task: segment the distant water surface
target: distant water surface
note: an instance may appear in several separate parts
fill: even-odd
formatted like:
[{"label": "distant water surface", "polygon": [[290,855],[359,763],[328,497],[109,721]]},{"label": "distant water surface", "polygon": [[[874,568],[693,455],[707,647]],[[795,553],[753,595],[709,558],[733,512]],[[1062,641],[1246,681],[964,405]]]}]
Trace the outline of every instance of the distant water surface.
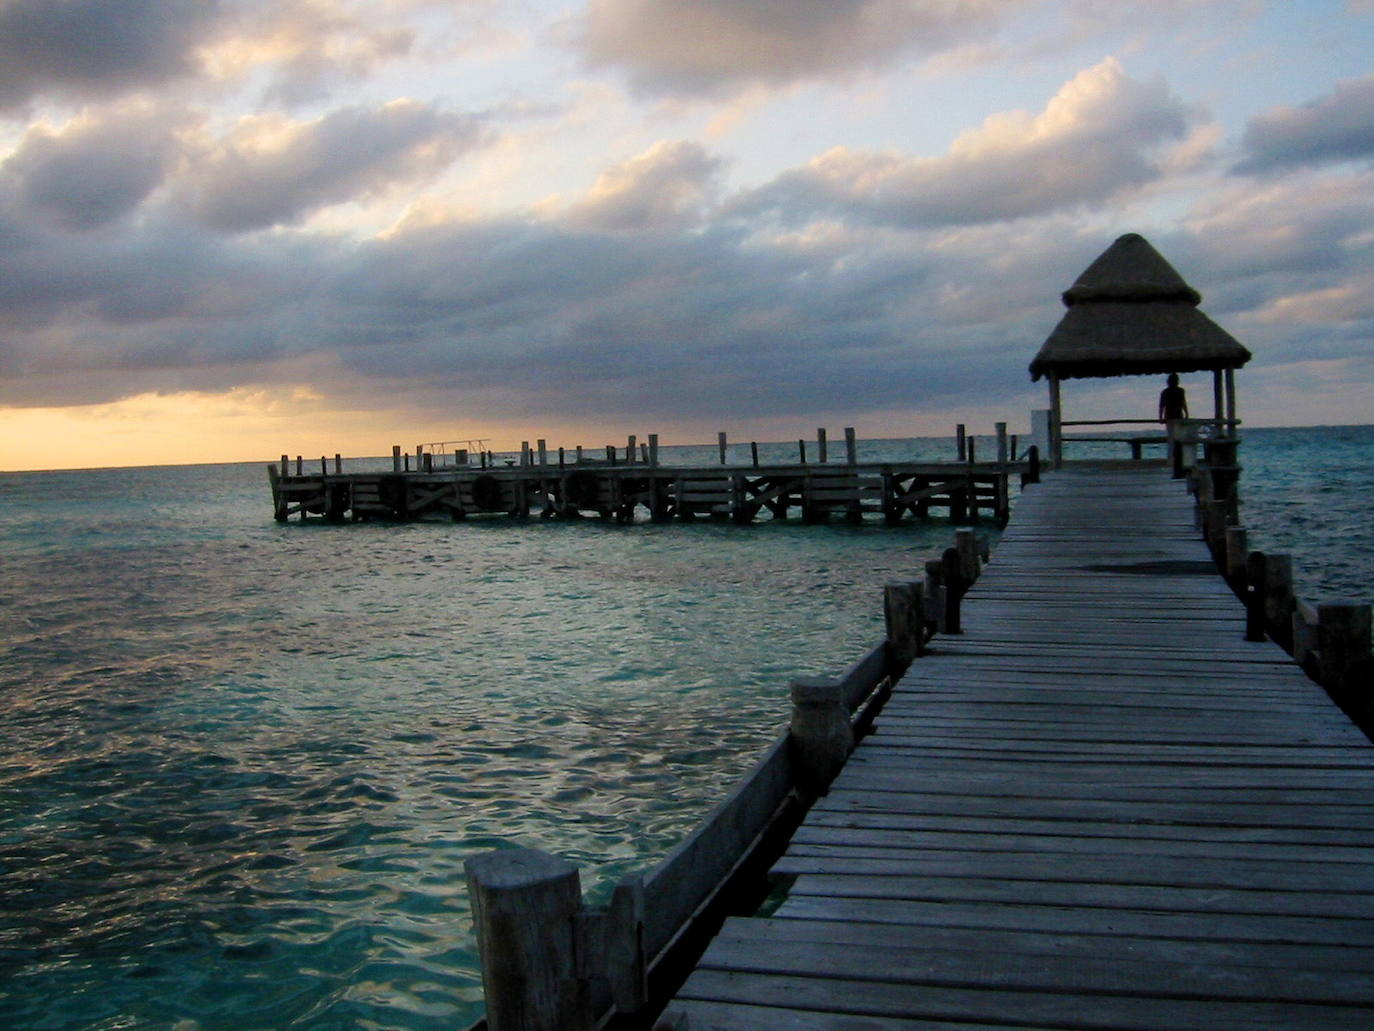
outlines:
[{"label": "distant water surface", "polygon": [[[547,849],[578,862],[592,891],[658,860],[714,803],[784,725],[788,677],[838,670],[881,636],[881,584],[913,575],[950,540],[950,526],[671,525],[484,521],[402,525],[275,525],[261,464],[0,475],[0,684],[6,716],[0,735],[0,1026],[39,1029],[461,1028],[482,1012],[461,865],[472,852],[513,842]],[[1256,546],[1294,552],[1302,592],[1370,599],[1374,549],[1364,508],[1374,467],[1374,427],[1251,432],[1244,447],[1246,515]],[[861,458],[951,457],[952,441],[864,442]],[[669,461],[715,461],[712,448],[664,451]]]}]

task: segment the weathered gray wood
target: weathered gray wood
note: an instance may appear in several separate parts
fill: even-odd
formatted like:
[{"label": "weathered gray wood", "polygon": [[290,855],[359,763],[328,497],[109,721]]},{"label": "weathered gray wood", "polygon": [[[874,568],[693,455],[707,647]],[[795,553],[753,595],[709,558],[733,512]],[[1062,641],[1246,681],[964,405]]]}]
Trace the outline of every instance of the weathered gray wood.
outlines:
[{"label": "weathered gray wood", "polygon": [[582,901],[577,869],[562,859],[530,849],[506,849],[469,857],[465,868],[483,974],[488,1028],[493,1031],[576,1031],[587,1026],[586,1006],[576,968],[575,917]]},{"label": "weathered gray wood", "polygon": [[792,705],[789,733],[794,755],[794,770],[798,784],[810,793],[824,794],[832,780],[843,766],[854,744],[844,687],[840,682],[816,678],[799,678],[792,681],[789,687]]}]

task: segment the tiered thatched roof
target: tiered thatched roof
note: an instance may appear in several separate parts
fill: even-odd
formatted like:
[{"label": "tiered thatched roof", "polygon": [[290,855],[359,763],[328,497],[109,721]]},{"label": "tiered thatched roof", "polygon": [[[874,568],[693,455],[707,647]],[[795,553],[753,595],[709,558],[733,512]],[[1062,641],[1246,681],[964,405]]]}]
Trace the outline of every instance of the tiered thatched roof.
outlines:
[{"label": "tiered thatched roof", "polygon": [[1252,357],[1249,351],[1196,307],[1202,298],[1142,236],[1127,233],[1097,258],[1062,296],[1068,310],[1029,366],[1033,381],[1053,372],[1059,379],[1169,373],[1238,368]]}]

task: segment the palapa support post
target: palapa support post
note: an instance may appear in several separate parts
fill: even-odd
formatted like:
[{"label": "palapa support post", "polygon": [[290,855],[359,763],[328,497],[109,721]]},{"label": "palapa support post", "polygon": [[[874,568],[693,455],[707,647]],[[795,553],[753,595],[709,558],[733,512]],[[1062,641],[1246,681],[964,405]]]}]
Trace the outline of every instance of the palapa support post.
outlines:
[{"label": "palapa support post", "polygon": [[925,654],[926,624],[925,617],[924,584],[920,582],[889,582],[884,587],[884,610],[890,674],[895,677],[901,676],[915,659]]},{"label": "palapa support post", "polygon": [[489,1031],[583,1031],[590,1025],[584,981],[578,978],[576,918],[582,902],[578,870],[568,861],[536,850],[520,848],[494,851],[471,857],[464,863],[482,971]]},{"label": "palapa support post", "polygon": [[819,796],[827,793],[830,784],[843,766],[854,744],[852,729],[840,682],[818,678],[798,678],[790,682],[792,709],[789,733],[799,787],[811,794]]}]

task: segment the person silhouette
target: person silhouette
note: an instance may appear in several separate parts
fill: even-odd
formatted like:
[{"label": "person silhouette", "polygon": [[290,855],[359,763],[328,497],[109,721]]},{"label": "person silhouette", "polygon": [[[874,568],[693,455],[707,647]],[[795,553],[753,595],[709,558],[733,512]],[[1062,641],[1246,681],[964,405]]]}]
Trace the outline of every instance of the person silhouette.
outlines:
[{"label": "person silhouette", "polygon": [[1167,376],[1166,386],[1160,395],[1158,407],[1158,418],[1162,423],[1177,419],[1184,419],[1188,417],[1188,410],[1185,390],[1179,384],[1178,374],[1172,373]]}]

